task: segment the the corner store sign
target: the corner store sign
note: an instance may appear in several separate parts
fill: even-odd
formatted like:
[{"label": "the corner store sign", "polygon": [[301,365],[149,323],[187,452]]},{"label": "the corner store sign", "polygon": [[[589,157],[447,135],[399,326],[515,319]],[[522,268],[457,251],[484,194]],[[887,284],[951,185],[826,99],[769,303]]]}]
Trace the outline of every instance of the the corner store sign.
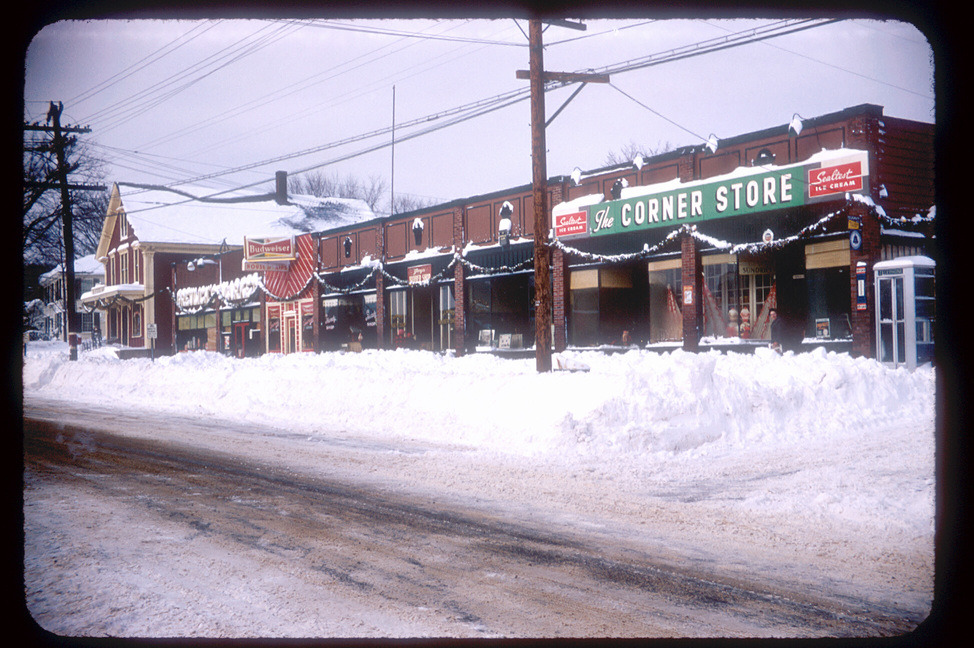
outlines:
[{"label": "the corner store sign", "polygon": [[822,200],[827,200],[846,193],[862,193],[868,189],[868,158],[866,152],[854,151],[848,154],[813,163],[779,168],[766,172],[743,176],[738,175],[706,183],[691,183],[674,189],[647,193],[639,196],[585,206],[579,212],[557,213],[553,216],[555,237],[594,236],[744,215],[775,209],[795,207]]}]

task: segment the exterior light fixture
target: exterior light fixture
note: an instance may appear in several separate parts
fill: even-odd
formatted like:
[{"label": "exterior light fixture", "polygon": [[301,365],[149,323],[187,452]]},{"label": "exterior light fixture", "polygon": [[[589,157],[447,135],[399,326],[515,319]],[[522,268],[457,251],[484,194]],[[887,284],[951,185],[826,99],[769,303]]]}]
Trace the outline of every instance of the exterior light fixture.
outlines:
[{"label": "exterior light fixture", "polygon": [[352,247],[352,242],[350,237],[346,236],[343,242],[344,255],[348,259],[351,255]]},{"label": "exterior light fixture", "polygon": [[800,134],[803,127],[803,120],[801,116],[797,113],[795,113],[789,125],[789,130],[793,132],[797,136]]},{"label": "exterior light fixture", "polygon": [[424,227],[423,221],[418,217],[413,220],[412,230],[414,237],[416,246],[420,246],[422,243],[422,235]]},{"label": "exterior light fixture", "polygon": [[718,139],[715,134],[710,134],[710,135],[706,143],[706,148],[713,154],[717,151],[719,144]]},{"label": "exterior light fixture", "polygon": [[773,164],[775,159],[775,155],[771,153],[770,149],[764,148],[758,153],[758,156],[751,165],[757,165],[759,166],[769,164]]},{"label": "exterior light fixture", "polygon": [[610,189],[610,195],[613,200],[617,200],[621,198],[622,189],[628,186],[628,182],[624,178],[620,178],[615,181]]},{"label": "exterior light fixture", "polygon": [[502,204],[499,214],[500,218],[498,225],[499,232],[498,235],[498,241],[502,247],[507,247],[510,242],[510,234],[512,227],[511,217],[513,214],[513,207],[510,202],[506,201]]}]

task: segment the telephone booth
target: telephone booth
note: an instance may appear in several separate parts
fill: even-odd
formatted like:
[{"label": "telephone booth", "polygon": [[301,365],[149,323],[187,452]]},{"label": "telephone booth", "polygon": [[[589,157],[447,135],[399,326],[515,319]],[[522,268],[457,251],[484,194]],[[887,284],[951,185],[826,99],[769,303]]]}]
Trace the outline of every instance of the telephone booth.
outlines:
[{"label": "telephone booth", "polygon": [[910,369],[934,360],[934,346],[933,327],[935,320],[935,263],[932,259],[921,256],[910,256],[877,263],[874,267],[876,299],[876,356],[881,362]]}]

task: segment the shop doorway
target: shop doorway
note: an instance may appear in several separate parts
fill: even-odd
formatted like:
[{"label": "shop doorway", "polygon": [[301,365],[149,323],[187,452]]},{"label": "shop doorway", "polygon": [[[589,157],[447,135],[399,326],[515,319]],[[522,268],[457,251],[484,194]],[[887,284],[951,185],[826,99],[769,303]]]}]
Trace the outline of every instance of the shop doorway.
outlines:
[{"label": "shop doorway", "polygon": [[298,314],[295,310],[287,311],[282,314],[282,349],[283,353],[288,354],[300,350],[300,331]]},{"label": "shop doorway", "polygon": [[246,341],[250,327],[250,322],[236,322],[233,327],[233,334],[234,354],[239,358],[245,357],[246,353]]},{"label": "shop doorway", "polygon": [[393,348],[410,348],[432,350],[436,347],[436,323],[439,319],[434,317],[433,287],[424,287],[398,290],[389,292],[390,332]]}]

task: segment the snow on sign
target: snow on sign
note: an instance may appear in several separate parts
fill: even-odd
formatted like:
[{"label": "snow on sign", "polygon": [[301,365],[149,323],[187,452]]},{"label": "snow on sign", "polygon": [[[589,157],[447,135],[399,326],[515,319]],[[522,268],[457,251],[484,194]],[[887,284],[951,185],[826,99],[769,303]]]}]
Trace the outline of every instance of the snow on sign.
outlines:
[{"label": "snow on sign", "polygon": [[407,279],[409,284],[421,284],[430,281],[432,274],[432,264],[426,264],[407,268]]},{"label": "snow on sign", "polygon": [[831,200],[848,193],[861,193],[868,190],[868,154],[863,151],[845,149],[836,151],[826,151],[802,163],[772,167],[742,167],[731,173],[703,181],[675,182],[635,187],[624,191],[620,199],[584,205],[570,213],[568,205],[563,211],[555,210],[553,216],[555,236],[601,236],[657,227],[672,227],[678,224],[748,215],[772,210],[792,208],[823,200]]},{"label": "snow on sign", "polygon": [[567,236],[578,234],[583,234],[587,232],[587,222],[588,216],[585,211],[575,212],[576,213],[554,215],[554,228],[556,237]]}]

